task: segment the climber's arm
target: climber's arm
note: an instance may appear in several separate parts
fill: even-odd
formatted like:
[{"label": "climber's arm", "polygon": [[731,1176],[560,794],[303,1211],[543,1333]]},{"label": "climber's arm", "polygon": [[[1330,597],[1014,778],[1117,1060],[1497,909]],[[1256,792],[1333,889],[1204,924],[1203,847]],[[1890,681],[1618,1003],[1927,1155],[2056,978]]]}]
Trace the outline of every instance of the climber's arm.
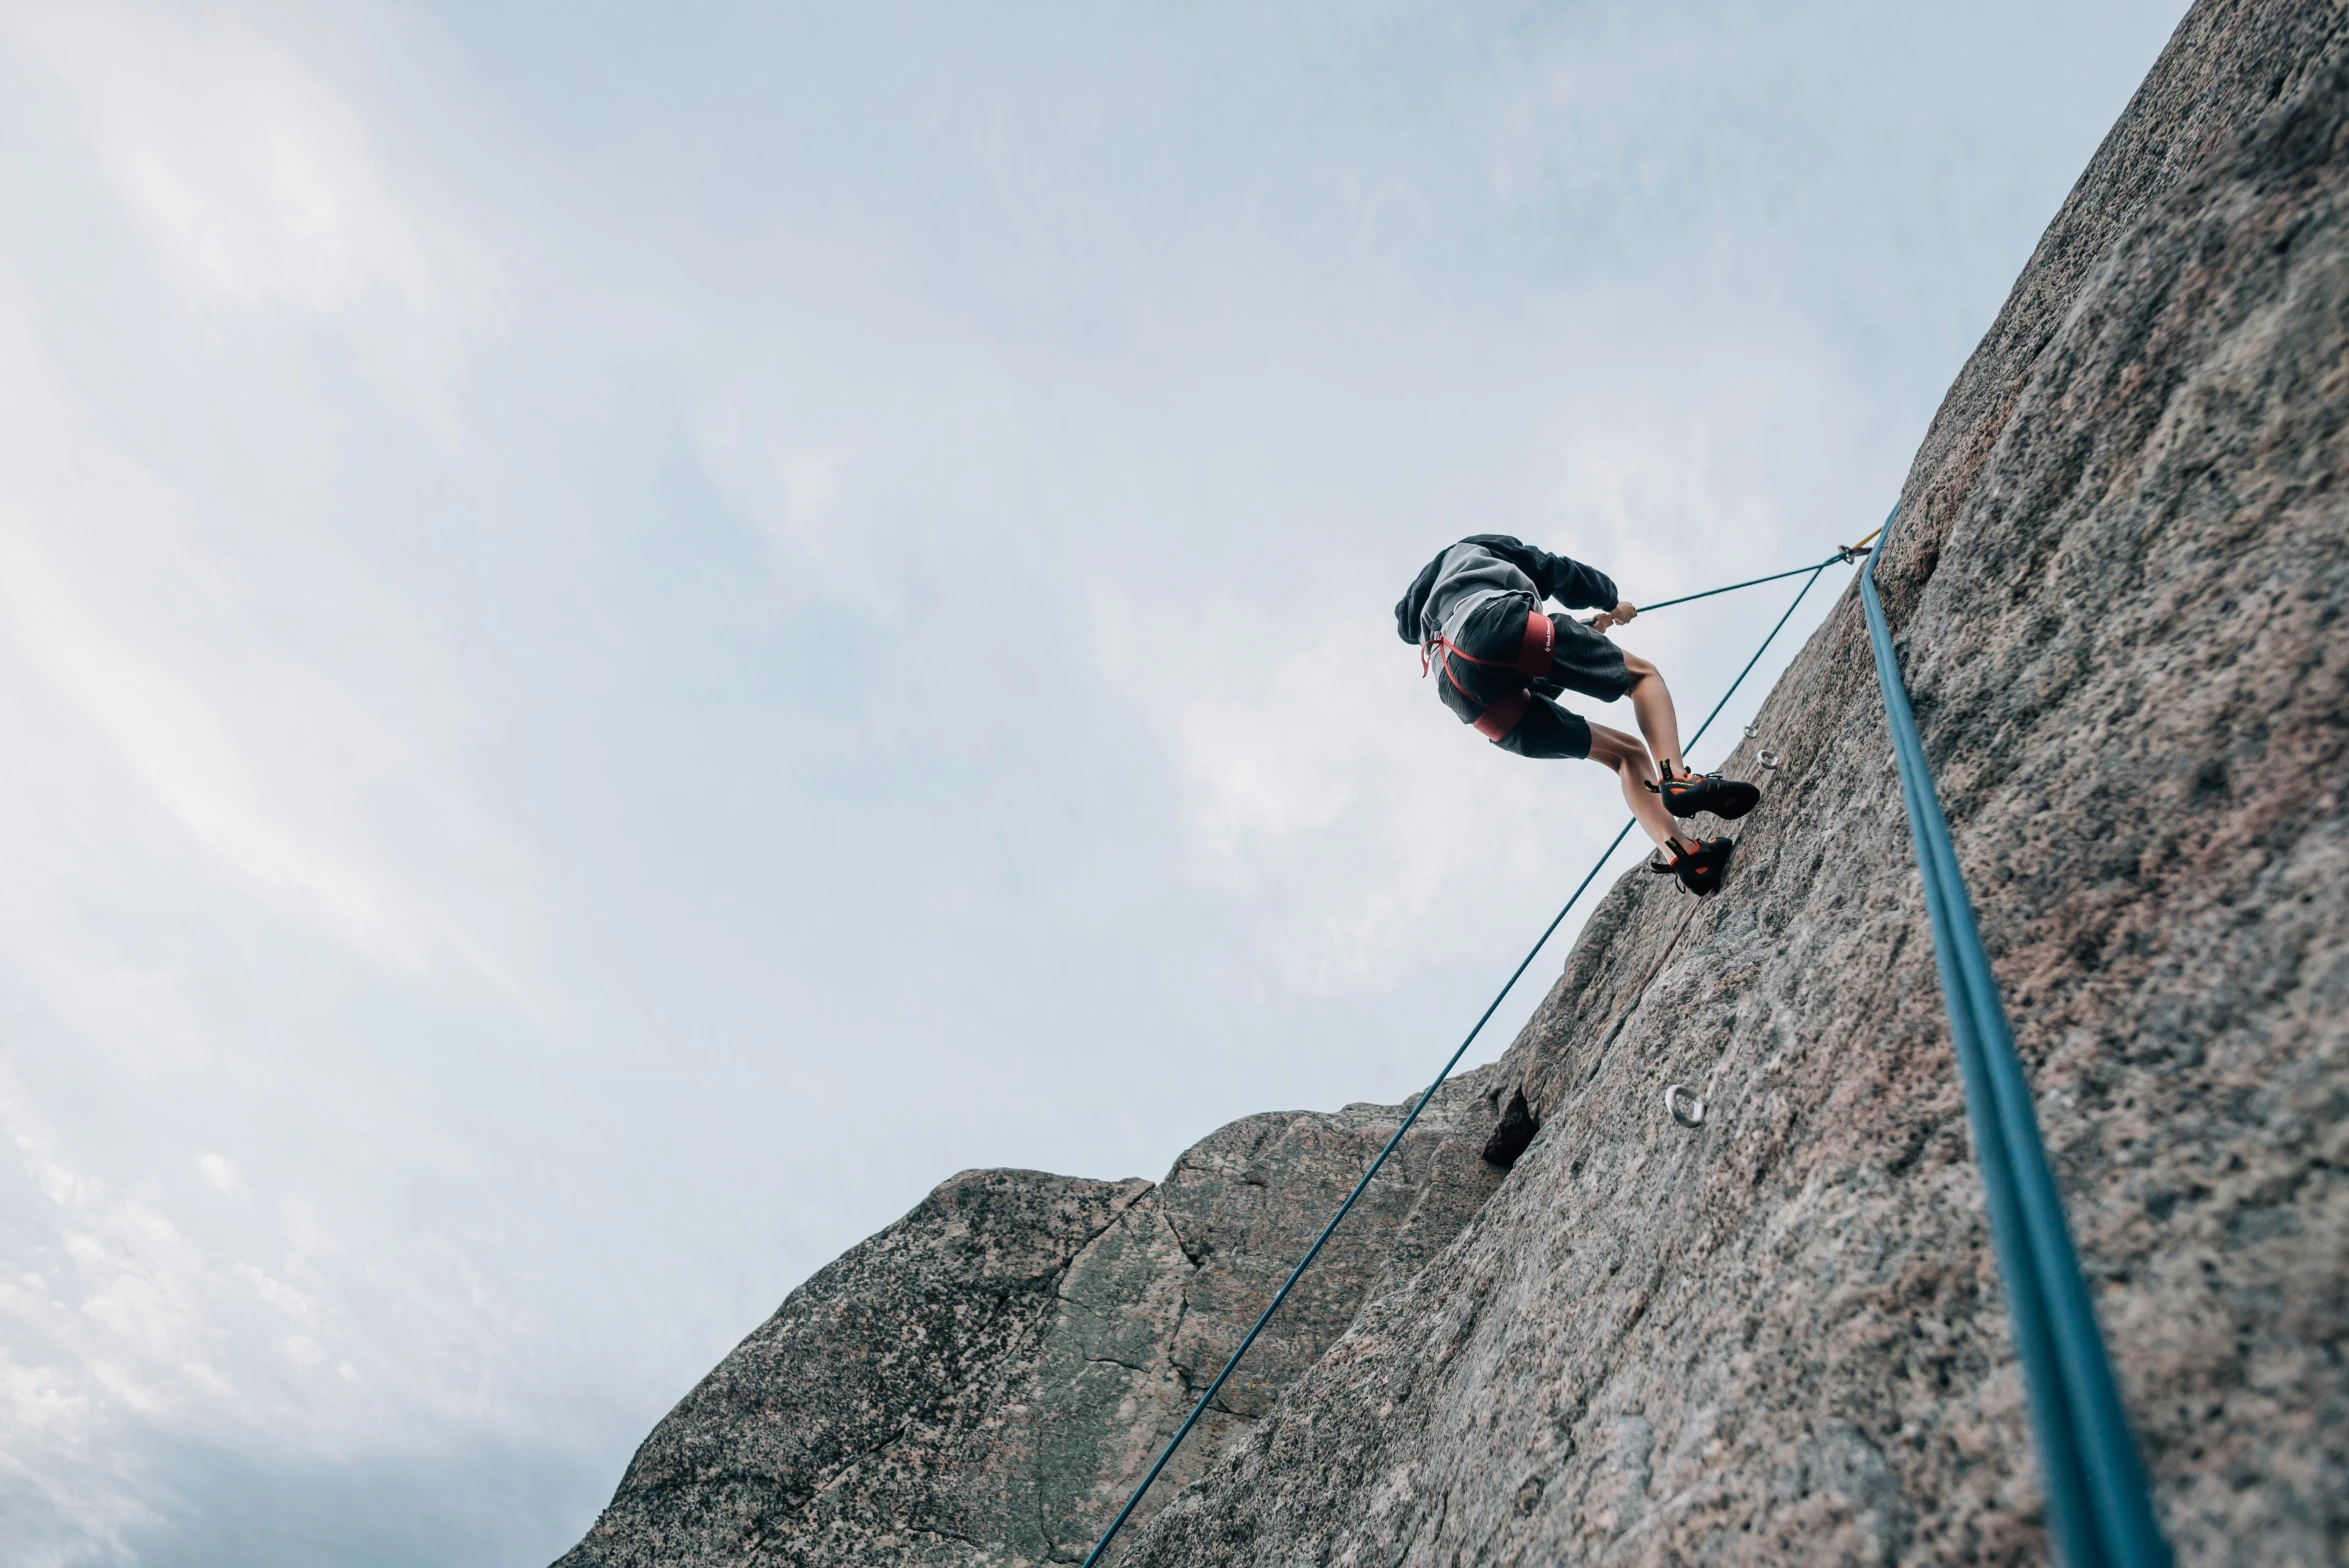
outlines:
[{"label": "climber's arm", "polygon": [[1619,605],[1617,587],[1609,577],[1595,569],[1561,555],[1555,555],[1506,535],[1473,536],[1470,541],[1511,562],[1528,576],[1544,596],[1569,609],[1610,609]]}]

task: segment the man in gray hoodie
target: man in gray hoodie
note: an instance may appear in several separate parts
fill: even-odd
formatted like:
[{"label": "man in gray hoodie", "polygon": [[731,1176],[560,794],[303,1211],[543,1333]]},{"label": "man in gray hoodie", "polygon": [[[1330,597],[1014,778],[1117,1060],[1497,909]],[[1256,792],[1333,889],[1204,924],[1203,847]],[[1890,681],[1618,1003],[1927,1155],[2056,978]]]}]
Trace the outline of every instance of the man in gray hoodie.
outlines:
[{"label": "man in gray hoodie", "polygon": [[[1398,635],[1422,648],[1423,673],[1436,669],[1438,698],[1501,749],[1532,758],[1588,758],[1614,769],[1634,816],[1665,857],[1651,868],[1677,875],[1684,887],[1701,897],[1720,886],[1734,841],[1683,834],[1675,820],[1707,813],[1734,819],[1752,810],[1761,797],[1753,784],[1689,773],[1681,753],[1674,706],[1660,672],[1650,662],[1619,650],[1605,634],[1638,614],[1604,573],[1500,535],[1474,535],[1449,547],[1423,568],[1395,609]],[[1593,724],[1552,700],[1570,690],[1604,701],[1629,697],[1641,736]],[[1570,609],[1601,610],[1589,624],[1540,608],[1549,598]]]}]

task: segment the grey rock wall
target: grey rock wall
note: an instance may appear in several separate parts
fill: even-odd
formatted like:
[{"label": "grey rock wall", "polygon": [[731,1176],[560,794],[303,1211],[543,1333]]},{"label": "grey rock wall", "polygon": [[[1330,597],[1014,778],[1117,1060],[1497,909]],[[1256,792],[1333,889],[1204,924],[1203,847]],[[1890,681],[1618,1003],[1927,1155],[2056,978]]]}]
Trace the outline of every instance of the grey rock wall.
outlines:
[{"label": "grey rock wall", "polygon": [[[2349,15],[2339,3],[2197,4],[2064,206],[1922,442],[1880,575],[1907,676],[2166,1525],[2185,1564],[2349,1565],[2349,826],[2341,785],[2349,732]],[[1635,871],[1598,906],[1546,1002],[1503,1060],[1446,1093],[1116,1555],[1124,1566],[2042,1562],[2048,1555],[2015,1369],[1879,696],[1856,603],[1846,597],[1781,680],[1731,770],[1769,780],[1728,888],[1703,904]],[[1250,1118],[1207,1139],[1158,1186],[969,1172],[812,1280],[657,1427],[570,1565],[1072,1562],[1396,1121],[1393,1109]],[[1676,1125],[1660,1096],[1676,1080],[1708,1096],[1704,1126]]]},{"label": "grey rock wall", "polygon": [[[1400,1122],[1402,1109],[1355,1105],[1335,1114],[1260,1114],[1225,1127],[1185,1153],[1162,1183],[1089,1181],[1022,1171],[969,1171],[944,1183],[908,1216],[819,1272],[678,1404],[640,1448],[610,1505],[562,1568],[657,1568],[732,1563],[1010,1565],[1080,1559],[1325,1221]],[[1446,1244],[1504,1176],[1480,1151],[1499,1110],[1487,1072],[1454,1083],[1433,1103],[1224,1391],[1137,1518],[1147,1518],[1255,1419],[1350,1324],[1367,1293],[1407,1278]]]},{"label": "grey rock wall", "polygon": [[[2198,6],[2059,217],[1923,444],[1882,574],[1906,672],[2167,1526],[2187,1564],[2349,1564],[2349,817],[2342,808],[2349,595],[2349,85],[2336,6]],[[1501,1093],[1523,1092],[1541,1128],[1502,1189],[1428,1269],[1376,1300],[1247,1440],[1133,1541],[1122,1564],[2023,1563],[2048,1559],[2020,1395],[1865,631],[1848,595],[1765,705],[1755,741],[1787,756],[1725,892],[1700,906],[1635,873],[1595,915],[1543,1009],[1502,1063]],[[1709,1093],[1708,1121],[1692,1132],[1665,1116],[1659,1090],[1678,1079]]]}]

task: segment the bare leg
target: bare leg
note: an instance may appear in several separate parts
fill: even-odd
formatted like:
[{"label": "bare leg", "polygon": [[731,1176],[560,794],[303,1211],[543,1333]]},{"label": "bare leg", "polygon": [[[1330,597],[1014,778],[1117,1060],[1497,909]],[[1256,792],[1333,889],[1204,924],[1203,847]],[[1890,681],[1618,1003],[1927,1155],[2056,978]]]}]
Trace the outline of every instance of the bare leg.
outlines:
[{"label": "bare leg", "polygon": [[1638,656],[1625,653],[1625,665],[1634,678],[1628,694],[1638,725],[1656,762],[1669,767],[1676,775],[1688,772],[1681,750],[1674,705],[1660,673],[1653,664]]},{"label": "bare leg", "polygon": [[[1624,798],[1644,832],[1659,846],[1667,846],[1676,834],[1676,824],[1658,796],[1646,786],[1658,776],[1647,747],[1635,736],[1593,723],[1590,759],[1617,771]],[[1669,699],[1665,698],[1665,714],[1669,723]],[[1661,691],[1660,679],[1654,685]]]}]

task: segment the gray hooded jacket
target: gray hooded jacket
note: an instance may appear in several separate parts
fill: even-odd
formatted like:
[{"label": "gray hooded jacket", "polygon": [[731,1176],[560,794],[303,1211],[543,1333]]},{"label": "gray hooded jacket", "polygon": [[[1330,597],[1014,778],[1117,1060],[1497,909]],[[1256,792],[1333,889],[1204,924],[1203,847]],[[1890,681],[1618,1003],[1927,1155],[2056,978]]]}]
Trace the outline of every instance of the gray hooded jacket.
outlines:
[{"label": "gray hooded jacket", "polygon": [[1469,616],[1500,595],[1523,598],[1528,609],[1537,608],[1544,599],[1554,599],[1567,609],[1609,609],[1619,602],[1616,586],[1606,575],[1563,556],[1553,555],[1506,535],[1476,535],[1448,547],[1422,569],[1394,610],[1400,639],[1423,646],[1440,638],[1456,641]]}]

